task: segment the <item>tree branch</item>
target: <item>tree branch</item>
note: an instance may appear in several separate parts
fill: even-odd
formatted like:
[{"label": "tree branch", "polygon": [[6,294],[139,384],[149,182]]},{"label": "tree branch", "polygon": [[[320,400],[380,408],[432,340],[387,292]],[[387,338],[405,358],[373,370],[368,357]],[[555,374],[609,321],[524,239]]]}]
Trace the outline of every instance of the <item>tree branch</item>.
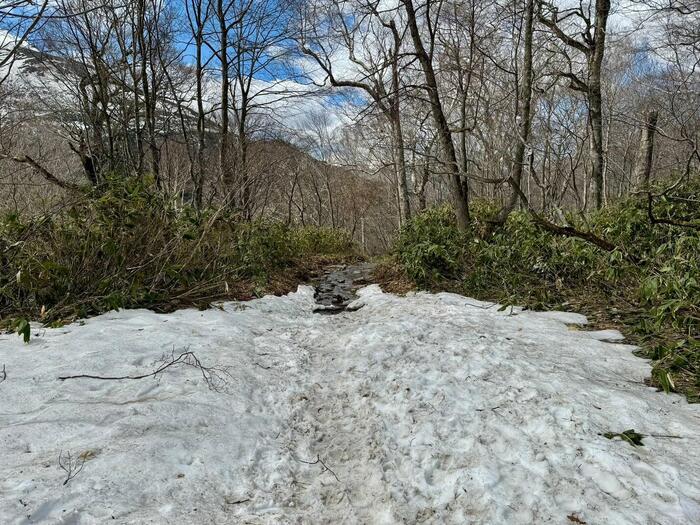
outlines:
[{"label": "tree branch", "polygon": [[43,166],[31,157],[27,155],[14,156],[4,155],[0,155],[0,159],[8,159],[21,164],[25,164],[29,166],[46,180],[66,190],[74,192],[82,191],[82,187],[76,184],[61,180],[54,175]]},{"label": "tree branch", "polygon": [[686,222],[680,222],[670,219],[658,218],[654,216],[653,209],[653,196],[651,192],[647,192],[647,214],[652,225],[653,224],[665,224],[679,227],[695,229],[700,231],[700,223]]},{"label": "tree branch", "polygon": [[185,351],[176,357],[173,351],[169,356],[166,353],[161,360],[161,365],[155,370],[146,374],[117,376],[100,376],[88,374],[83,374],[64,376],[59,376],[58,379],[62,381],[70,379],[120,380],[137,380],[152,377],[156,377],[165,370],[176,365],[184,365],[196,368],[200,371],[205,382],[210,389],[217,392],[224,391],[227,384],[227,380],[232,376],[227,368],[221,368],[205,367],[192,351]]}]

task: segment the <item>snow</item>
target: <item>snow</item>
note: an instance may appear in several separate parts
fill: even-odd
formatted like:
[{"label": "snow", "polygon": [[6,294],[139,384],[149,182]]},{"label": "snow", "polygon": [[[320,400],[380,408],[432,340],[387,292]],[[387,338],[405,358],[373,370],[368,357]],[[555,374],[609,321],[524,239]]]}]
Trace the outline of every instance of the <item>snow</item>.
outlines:
[{"label": "snow", "polygon": [[[332,316],[313,314],[313,290],[306,286],[284,297],[267,297],[246,303],[227,303],[207,311],[185,310],[165,315],[143,310],[112,312],[58,329],[38,329],[27,346],[15,334],[0,335],[0,365],[5,364],[8,378],[0,384],[0,432],[0,514],[3,523],[452,523],[567,524],[577,519],[590,524],[700,524],[700,410],[677,395],[661,394],[641,383],[650,370],[647,362],[634,356],[615,331],[586,332],[582,315],[505,309],[456,295],[418,293],[399,298],[372,286],[362,289],[352,311]],[[231,367],[225,391],[210,390],[196,368],[174,365],[158,377],[135,380],[56,379],[67,374],[134,375],[151,372],[162,355],[187,351],[194,352],[204,366]],[[82,471],[66,484],[57,460],[68,453],[86,458]],[[646,435],[643,448],[600,435],[632,429]]]}]

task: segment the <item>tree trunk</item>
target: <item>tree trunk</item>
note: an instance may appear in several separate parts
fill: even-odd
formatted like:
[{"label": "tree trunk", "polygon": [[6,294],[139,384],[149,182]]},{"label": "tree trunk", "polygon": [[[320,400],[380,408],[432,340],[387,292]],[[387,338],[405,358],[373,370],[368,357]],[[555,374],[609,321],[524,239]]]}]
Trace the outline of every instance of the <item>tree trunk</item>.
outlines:
[{"label": "tree trunk", "polygon": [[604,55],[607,21],[610,8],[610,0],[596,0],[596,8],[595,27],[593,47],[589,56],[589,70],[588,93],[590,140],[590,150],[592,166],[591,178],[595,186],[595,204],[597,209],[602,208],[604,202],[603,191],[604,183],[603,179],[604,159],[602,95],[601,88],[601,72]]},{"label": "tree trunk", "polygon": [[468,198],[464,195],[464,188],[462,184],[458,166],[456,152],[447,120],[442,105],[432,61],[424,46],[418,25],[414,6],[412,0],[401,0],[404,5],[416,55],[423,70],[426,82],[426,89],[428,93],[432,115],[443,153],[455,210],[457,224],[460,230],[466,230],[470,222]]},{"label": "tree trunk", "polygon": [[654,139],[658,117],[658,111],[652,110],[647,113],[644,128],[642,129],[639,152],[634,179],[638,188],[648,190],[649,186],[653,159]]},{"label": "tree trunk", "polygon": [[405,223],[411,219],[410,200],[407,179],[405,155],[405,149],[402,130],[399,115],[392,116],[391,126],[393,138],[394,153],[399,194],[401,221]]},{"label": "tree trunk", "polygon": [[[419,186],[418,191],[419,210],[423,211],[427,208],[426,187],[429,180],[430,174],[430,166],[429,157],[427,154],[425,161],[422,172]],[[428,150],[428,154],[431,152]]]},{"label": "tree trunk", "polygon": [[251,182],[248,176],[248,139],[246,125],[247,127],[247,113],[246,106],[242,104],[242,108],[239,123],[238,130],[239,156],[237,165],[237,169],[239,173],[240,186],[240,193],[241,197],[240,206],[245,219],[249,221],[252,217],[251,186]]},{"label": "tree trunk", "polygon": [[155,86],[149,82],[149,58],[152,57],[152,48],[146,37],[146,29],[143,22],[146,16],[146,8],[144,0],[140,0],[139,6],[140,12],[140,31],[138,35],[141,55],[140,74],[143,94],[145,113],[145,120],[149,150],[151,157],[150,167],[158,189],[161,185],[160,174],[160,152],[156,143],[156,118],[155,114],[156,106],[155,100],[156,96],[155,90]]},{"label": "tree trunk", "polygon": [[[530,137],[531,125],[532,85],[533,73],[532,69],[533,55],[532,43],[533,39],[534,11],[534,0],[527,0],[525,16],[522,82],[521,92],[518,98],[517,125],[518,133],[511,175],[513,185],[521,189],[523,168],[525,164],[525,156]],[[519,194],[514,188],[506,203],[499,213],[496,222],[503,224],[519,200]]]},{"label": "tree trunk", "polygon": [[203,23],[201,9],[201,2],[198,6],[197,20],[196,49],[196,91],[197,113],[197,140],[195,160],[194,201],[197,209],[201,209],[203,204],[204,172],[205,122],[205,111],[203,97],[203,77],[204,73],[203,58]]},{"label": "tree trunk", "polygon": [[218,0],[217,7],[217,15],[219,24],[220,40],[219,46],[221,78],[220,104],[221,118],[219,161],[220,173],[225,190],[229,195],[233,182],[228,158],[229,146],[229,85],[228,40],[228,29],[225,6],[223,0]]}]

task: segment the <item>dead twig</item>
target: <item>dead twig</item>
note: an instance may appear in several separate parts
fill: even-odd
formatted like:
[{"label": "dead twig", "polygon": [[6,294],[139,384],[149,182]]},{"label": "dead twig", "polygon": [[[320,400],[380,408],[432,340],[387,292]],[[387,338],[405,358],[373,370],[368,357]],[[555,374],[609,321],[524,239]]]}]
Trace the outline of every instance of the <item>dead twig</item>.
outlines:
[{"label": "dead twig", "polygon": [[0,373],[0,383],[6,380],[7,378],[7,376],[5,364],[3,364],[2,369],[2,370]]},{"label": "dead twig", "polygon": [[[339,483],[343,484],[337,475],[320,457],[318,454],[315,461],[309,461],[300,459],[296,457],[292,453],[292,457],[296,460],[302,463],[310,465],[321,464],[323,468],[322,473],[326,471],[330,473],[335,479]],[[352,505],[352,500],[347,486],[344,486],[341,497],[335,504],[340,504],[343,500],[343,499],[347,498],[349,504]]]},{"label": "dead twig", "polygon": [[74,458],[69,451],[64,455],[61,449],[59,456],[59,467],[66,472],[67,476],[63,483],[64,486],[81,472],[84,467],[87,457],[81,456]]},{"label": "dead twig", "polygon": [[298,461],[305,464],[312,465],[318,464],[320,462],[320,458],[318,455],[317,458],[315,461],[309,461],[298,458],[294,458]]},{"label": "dead twig", "polygon": [[137,380],[151,377],[158,378],[159,374],[172,367],[178,365],[190,366],[199,370],[208,388],[213,391],[218,392],[225,391],[229,381],[232,377],[227,367],[221,368],[204,366],[192,351],[185,351],[176,357],[174,350],[171,354],[167,354],[162,357],[160,361],[161,365],[153,371],[145,374],[137,375],[109,376],[102,376],[87,374],[81,374],[65,376],[59,376],[58,379],[62,381],[70,379],[120,380]]},{"label": "dead twig", "polygon": [[236,505],[245,503],[251,501],[251,498],[244,498],[246,499],[242,499],[233,501],[229,501],[226,499],[225,498],[225,503],[229,505]]},{"label": "dead twig", "polygon": [[319,463],[323,466],[324,470],[330,472],[336,480],[340,483],[341,481],[333,470],[329,468],[325,462],[321,459],[318,454],[315,461],[308,461],[297,458],[294,458],[298,461],[305,464],[312,465],[319,464]]},{"label": "dead twig", "polygon": [[340,480],[334,471],[328,467],[326,463],[318,456],[318,460],[324,468],[326,470],[332,474],[336,480],[337,481],[340,483]]},{"label": "dead twig", "polygon": [[[478,412],[482,412],[486,410],[488,409],[487,408],[478,408],[474,410]],[[493,410],[491,411],[501,408],[499,404],[498,406],[491,407],[487,410]]]}]

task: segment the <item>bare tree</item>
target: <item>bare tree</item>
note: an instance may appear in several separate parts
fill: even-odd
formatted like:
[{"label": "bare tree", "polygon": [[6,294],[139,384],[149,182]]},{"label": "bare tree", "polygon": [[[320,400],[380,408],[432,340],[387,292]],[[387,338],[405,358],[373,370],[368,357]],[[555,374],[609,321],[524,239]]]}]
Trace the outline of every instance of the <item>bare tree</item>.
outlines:
[{"label": "bare tree", "polygon": [[[560,76],[570,81],[570,87],[585,94],[587,99],[590,134],[591,177],[595,186],[595,206],[601,208],[604,202],[604,183],[603,179],[604,163],[603,120],[601,80],[603,61],[606,47],[607,25],[610,8],[610,0],[595,0],[593,17],[585,4],[561,11],[552,3],[543,3],[539,19],[567,48],[582,54],[586,61],[586,70],[583,74],[574,70],[574,60],[566,50],[562,50],[567,59],[569,67],[568,71],[559,72]],[[571,36],[564,25],[573,19],[573,30],[581,35],[580,39]]]},{"label": "bare tree", "polygon": [[[447,120],[441,99],[433,62],[436,38],[436,23],[431,15],[430,9],[433,5],[433,0],[427,0],[423,7],[425,11],[423,18],[428,37],[427,48],[420,27],[417,13],[412,0],[400,0],[405,12],[414,48],[413,52],[417,58],[422,68],[425,80],[424,88],[427,93],[433,119],[445,161],[445,170],[449,178],[457,222],[460,229],[466,229],[470,221],[468,183],[461,177],[451,130]],[[437,2],[437,16],[439,17],[441,4]]]},{"label": "bare tree", "polygon": [[50,0],[45,0],[38,2],[31,0],[0,0],[0,28],[4,31],[0,32],[0,86],[9,76],[18,51],[26,42],[43,21],[51,4]]},{"label": "bare tree", "polygon": [[256,122],[270,125],[275,120],[274,112],[284,101],[299,95],[298,87],[290,85],[280,74],[286,70],[286,62],[292,37],[291,30],[291,13],[288,1],[272,0],[256,0],[239,9],[240,14],[236,23],[232,26],[230,102],[230,110],[235,119],[237,143],[235,163],[238,191],[238,206],[246,220],[252,218],[255,209],[254,194],[255,186],[260,181],[250,167],[249,144],[255,133]]},{"label": "bare tree", "polygon": [[[344,13],[345,5],[333,2],[312,4],[307,10],[300,35],[300,43],[303,52],[314,60],[324,75],[323,84],[327,82],[333,87],[355,89],[365,94],[379,110],[389,125],[393,159],[400,203],[400,219],[410,220],[411,210],[406,167],[404,137],[401,120],[401,102],[402,98],[401,69],[403,38],[403,30],[397,13],[392,10],[381,10],[376,2],[361,1],[351,5],[360,15],[350,23]],[[333,64],[341,56],[352,64],[353,70],[339,74]]]},{"label": "bare tree", "polygon": [[[195,57],[194,73],[195,81],[194,98],[196,106],[196,142],[191,171],[191,176],[194,188],[194,203],[197,208],[201,208],[203,203],[203,196],[205,181],[204,158],[206,123],[206,113],[204,105],[204,92],[205,70],[208,62],[204,57],[206,29],[210,14],[208,0],[188,0],[185,5],[188,27],[194,47]],[[183,132],[188,129],[188,123],[183,119],[182,124]],[[177,96],[177,89],[173,87],[173,92]]]},{"label": "bare tree", "polygon": [[515,206],[519,199],[518,189],[522,187],[522,176],[525,163],[525,155],[529,145],[532,120],[531,114],[533,73],[533,40],[535,0],[526,0],[523,27],[523,60],[521,78],[521,89],[516,103],[517,113],[517,137],[511,175],[509,180],[512,185],[516,187],[512,192],[507,202],[501,210],[497,218],[497,222],[503,223]]}]

